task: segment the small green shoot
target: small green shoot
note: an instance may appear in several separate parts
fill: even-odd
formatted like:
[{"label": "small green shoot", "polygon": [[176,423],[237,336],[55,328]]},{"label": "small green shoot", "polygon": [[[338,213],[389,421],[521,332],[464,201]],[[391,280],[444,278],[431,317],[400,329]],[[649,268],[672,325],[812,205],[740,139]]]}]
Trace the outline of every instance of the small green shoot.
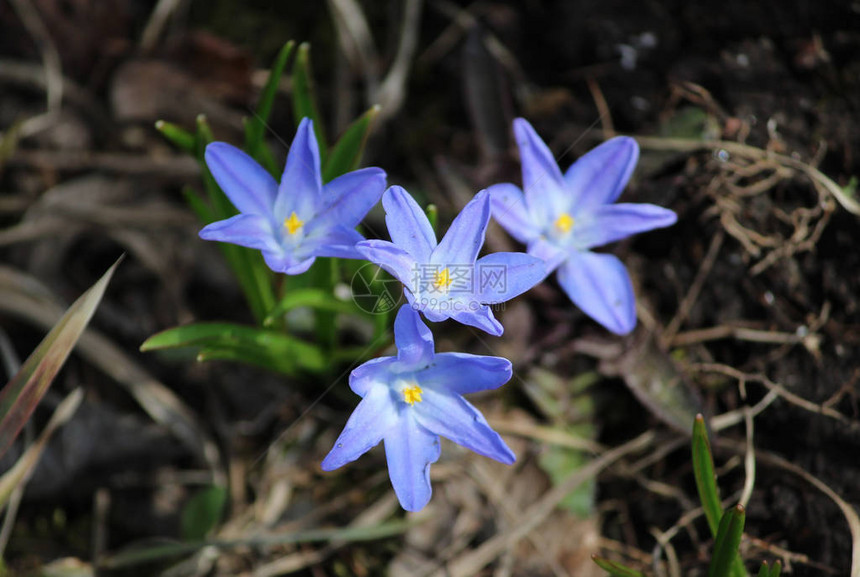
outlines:
[{"label": "small green shoot", "polygon": [[715,540],[714,547],[707,577],[728,577],[735,574],[734,564],[739,560],[738,549],[742,537],[745,520],[745,508],[741,505],[737,505],[726,512],[722,517]]},{"label": "small green shoot", "polygon": [[782,566],[781,562],[778,560],[774,561],[772,565],[769,565],[767,561],[762,562],[762,564],[756,577],[779,577],[781,570]]}]

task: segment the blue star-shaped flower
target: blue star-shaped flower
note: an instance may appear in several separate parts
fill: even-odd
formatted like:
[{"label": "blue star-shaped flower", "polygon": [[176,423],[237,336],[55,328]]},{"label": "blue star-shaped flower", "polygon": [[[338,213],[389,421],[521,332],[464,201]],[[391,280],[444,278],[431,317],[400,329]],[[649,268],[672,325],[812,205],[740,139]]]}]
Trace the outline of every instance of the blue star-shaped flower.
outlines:
[{"label": "blue star-shaped flower", "polygon": [[499,184],[489,187],[493,217],[515,238],[527,245],[527,253],[545,260],[547,274],[558,268],[558,281],[571,300],[587,314],[616,334],[628,334],[636,325],[635,301],[631,280],[624,265],[613,255],[596,253],[589,250],[638,233],[675,224],[677,217],[673,211],[651,204],[613,204],[629,180],[638,159],[639,149],[635,140],[628,137],[613,138],[590,151],[575,162],[563,176],[549,149],[526,120],[519,118],[514,121],[514,130],[521,157],[524,191],[511,183]]},{"label": "blue star-shaped flower", "polygon": [[402,187],[392,186],[384,193],[382,201],[386,214],[386,224],[392,241],[370,240],[360,242],[355,246],[358,252],[390,273],[404,285],[407,297],[412,307],[423,312],[428,320],[436,322],[449,318],[480,329],[497,336],[502,334],[504,328],[495,318],[489,305],[504,302],[526,291],[544,278],[545,270],[541,259],[522,253],[496,253],[477,258],[483,244],[490,215],[489,198],[486,191],[479,192],[457,216],[440,242],[436,242],[436,236],[425,214],[410,195]]},{"label": "blue star-shaped flower", "polygon": [[440,453],[439,436],[443,436],[473,451],[506,464],[512,464],[516,457],[497,433],[492,430],[480,412],[460,395],[501,387],[512,375],[511,363],[505,358],[458,353],[435,353],[432,334],[411,306],[403,305],[396,316],[394,327],[397,356],[376,358],[354,369],[350,376],[350,388],[362,398],[333,447],[322,463],[322,470],[331,471],[353,461],[383,440],[392,485],[403,508],[410,511],[420,510],[429,502],[432,491],[429,474],[430,465],[438,460]]},{"label": "blue star-shaped flower", "polygon": [[261,250],[266,263],[274,271],[293,275],[305,272],[317,257],[363,258],[355,251],[355,244],[364,238],[354,229],[367,213],[379,200],[386,186],[386,173],[378,168],[366,168],[347,173],[323,185],[318,146],[310,119],[306,118],[301,122],[289,152],[280,184],[263,168],[247,154],[226,143],[214,142],[206,147],[205,160],[216,181],[240,213],[228,219],[211,223],[200,231],[200,238],[230,243]]}]

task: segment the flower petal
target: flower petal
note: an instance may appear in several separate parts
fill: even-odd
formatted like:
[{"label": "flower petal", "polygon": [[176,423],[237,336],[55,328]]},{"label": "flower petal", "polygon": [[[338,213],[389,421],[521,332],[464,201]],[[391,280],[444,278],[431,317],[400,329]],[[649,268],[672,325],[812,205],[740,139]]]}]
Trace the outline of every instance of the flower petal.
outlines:
[{"label": "flower petal", "polygon": [[393,243],[407,252],[418,262],[424,263],[429,261],[430,255],[437,245],[436,236],[425,213],[406,190],[399,186],[392,186],[384,194],[382,200],[383,206],[386,213],[386,223],[390,237]]},{"label": "flower petal", "polygon": [[240,214],[227,219],[214,222],[206,226],[200,231],[199,236],[203,239],[230,243],[254,249],[264,249],[278,252],[280,248],[273,236],[271,222],[267,217],[254,214]]},{"label": "flower petal", "polygon": [[575,227],[576,243],[585,248],[591,248],[601,246],[625,238],[634,234],[672,225],[677,221],[677,215],[672,211],[653,204],[642,204],[622,203],[601,206],[596,209],[585,221],[580,227]]},{"label": "flower petal", "polygon": [[395,341],[398,351],[398,360],[408,366],[424,365],[432,361],[434,354],[434,343],[432,333],[422,321],[417,311],[408,305],[403,305],[398,312],[394,324],[394,331]]},{"label": "flower petal", "polygon": [[438,460],[441,450],[438,436],[428,431],[417,423],[412,410],[404,410],[397,424],[386,432],[384,443],[390,479],[401,506],[408,511],[417,511],[423,508],[430,500],[432,493],[430,481],[430,465]]},{"label": "flower petal", "polygon": [[242,213],[262,215],[268,215],[272,212],[278,185],[274,178],[250,156],[233,146],[223,142],[212,142],[206,148],[204,158],[209,169],[218,184],[236,208]]},{"label": "flower petal", "polygon": [[324,186],[323,191],[324,212],[317,217],[335,222],[352,229],[359,224],[374,205],[378,203],[385,189],[386,181],[386,174],[381,168],[370,167],[347,173],[333,180]]},{"label": "flower petal", "polygon": [[621,335],[631,332],[636,324],[635,300],[631,280],[626,269],[619,259],[613,255],[596,253],[585,251],[571,253],[566,263],[559,268],[558,279],[561,286],[574,303],[588,315],[614,333]]},{"label": "flower petal", "polygon": [[321,468],[325,471],[331,471],[353,461],[378,444],[389,431],[396,426],[398,419],[398,411],[391,393],[391,389],[383,385],[372,387],[353,412],[331,450],[321,463]]},{"label": "flower petal", "polygon": [[512,236],[525,245],[540,234],[540,229],[533,222],[525,204],[523,193],[517,186],[509,183],[503,183],[490,186],[487,190],[490,196],[491,210],[492,217]]},{"label": "flower petal", "polygon": [[322,207],[322,184],[319,151],[311,120],[305,117],[301,122],[290,148],[274,205],[274,216],[277,223],[283,222],[294,211],[301,220],[311,219]]},{"label": "flower petal", "polygon": [[514,120],[514,132],[520,154],[523,176],[523,187],[526,205],[535,223],[547,224],[553,221],[561,212],[566,212],[570,202],[569,194],[565,189],[564,180],[557,163],[549,148],[525,119],[518,118]]},{"label": "flower petal", "polygon": [[280,248],[276,250],[263,250],[262,254],[265,262],[272,271],[292,275],[300,274],[308,270],[313,263],[315,259],[314,257],[298,257],[294,254],[286,252]]},{"label": "flower petal", "polygon": [[355,259],[364,259],[358,252],[355,247],[357,243],[365,240],[363,236],[353,228],[340,225],[336,225],[327,229],[309,227],[308,235],[302,242],[302,250],[317,256],[333,257]]},{"label": "flower petal", "polygon": [[412,255],[402,248],[388,241],[374,240],[365,240],[356,244],[356,250],[362,257],[378,265],[399,280],[407,289],[415,284],[416,264]]},{"label": "flower petal", "polygon": [[511,361],[501,357],[477,355],[465,353],[450,352],[436,354],[433,359],[432,364],[419,374],[421,385],[443,391],[459,394],[465,394],[497,388],[509,381],[512,375]]},{"label": "flower petal", "polygon": [[351,390],[360,396],[364,397],[375,384],[381,383],[387,386],[392,369],[391,365],[396,361],[396,357],[387,356],[389,357],[379,357],[369,360],[353,370],[350,374],[349,383]]},{"label": "flower petal", "polygon": [[444,266],[459,265],[473,265],[484,242],[486,230],[490,216],[489,195],[486,190],[482,190],[469,202],[455,218],[439,244],[433,251],[430,262]]},{"label": "flower petal", "polygon": [[423,401],[415,406],[416,420],[429,431],[446,438],[479,454],[507,464],[515,463],[516,457],[498,434],[489,425],[481,413],[461,396],[438,391],[428,387],[423,390]]},{"label": "flower petal", "polygon": [[450,313],[450,317],[456,321],[466,325],[478,328],[494,336],[500,336],[504,333],[504,328],[499,321],[495,318],[491,309],[487,306],[473,302],[467,307],[458,307],[459,310],[455,310]]},{"label": "flower petal", "polygon": [[544,261],[545,273],[548,275],[567,259],[568,253],[553,243],[548,241],[544,238],[539,238],[528,244],[527,253]]},{"label": "flower petal", "polygon": [[596,147],[581,157],[569,168],[564,177],[573,203],[571,210],[574,214],[588,213],[603,205],[610,204],[616,200],[628,182],[635,168],[639,154],[639,147],[635,140],[629,137],[615,137]]},{"label": "flower petal", "polygon": [[524,253],[502,252],[487,255],[478,260],[476,264],[476,277],[478,298],[481,303],[493,304],[507,301],[525,292],[543,280],[546,276],[545,264],[542,260]]}]

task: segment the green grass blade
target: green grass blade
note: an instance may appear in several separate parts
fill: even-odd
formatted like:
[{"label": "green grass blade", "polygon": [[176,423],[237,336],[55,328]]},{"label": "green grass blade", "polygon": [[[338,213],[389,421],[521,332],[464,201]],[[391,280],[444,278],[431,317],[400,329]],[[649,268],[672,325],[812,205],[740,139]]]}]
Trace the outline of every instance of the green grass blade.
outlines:
[{"label": "green grass blade", "polygon": [[322,173],[323,181],[328,182],[339,176],[356,169],[360,164],[365,145],[373,122],[380,110],[379,106],[375,105],[351,124],[332,148],[327,161],[323,166]]},{"label": "green grass blade", "polygon": [[722,511],[710,445],[703,416],[699,414],[695,418],[692,437],[692,451],[693,469],[699,496],[712,535],[716,537],[722,515]]},{"label": "green grass blade", "polygon": [[169,141],[180,149],[190,154],[195,154],[197,140],[195,135],[176,125],[159,119],[155,124],[155,128]]},{"label": "green grass blade", "polygon": [[324,128],[317,104],[315,90],[311,72],[310,59],[310,46],[306,43],[299,45],[297,57],[294,62],[292,73],[293,101],[295,119],[297,126],[303,118],[308,117],[312,119],[315,133],[319,147],[321,165],[325,166],[327,162],[328,152]]},{"label": "green grass blade", "polygon": [[645,574],[616,562],[594,555],[592,555],[592,560],[601,568],[608,572],[613,577],[645,577]]},{"label": "green grass blade", "polygon": [[118,259],[96,283],[75,301],[65,314],[26,360],[19,371],[7,384],[0,393],[0,457],[6,452],[38,404],[67,358],[92,317],[116,268],[122,259]]},{"label": "green grass blade", "polygon": [[735,565],[740,559],[738,555],[738,549],[741,541],[745,519],[745,508],[741,505],[737,505],[723,515],[719,525],[708,573],[708,577],[728,577],[736,574]]},{"label": "green grass blade", "polygon": [[269,76],[261,94],[254,116],[247,121],[246,128],[246,151],[259,162],[277,178],[279,172],[270,152],[264,142],[265,133],[279,84],[284,70],[293,52],[296,44],[292,41],[288,41],[280,50],[272,66]]},{"label": "green grass blade", "polygon": [[778,560],[773,563],[773,565],[769,565],[767,561],[762,562],[762,564],[757,575],[759,577],[779,577],[782,567],[781,562]]}]

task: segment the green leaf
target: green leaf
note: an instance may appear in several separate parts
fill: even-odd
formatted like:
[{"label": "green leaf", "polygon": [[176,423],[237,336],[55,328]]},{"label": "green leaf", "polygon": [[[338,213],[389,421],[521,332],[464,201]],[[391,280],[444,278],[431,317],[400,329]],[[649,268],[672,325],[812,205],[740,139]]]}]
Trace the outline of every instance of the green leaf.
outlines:
[{"label": "green leaf", "polygon": [[635,570],[617,562],[613,561],[594,555],[592,555],[592,560],[600,567],[614,577],[645,577],[645,574],[639,571]]},{"label": "green leaf", "polygon": [[54,378],[66,360],[94,313],[115,270],[122,258],[119,258],[96,283],[75,301],[65,314],[26,360],[19,371],[6,385],[0,393],[0,457],[6,452],[48,389]]},{"label": "green leaf", "polygon": [[322,289],[314,288],[301,288],[288,292],[269,313],[263,324],[267,327],[275,324],[279,318],[291,310],[300,307],[306,307],[326,311],[360,315],[364,313],[354,302],[338,300],[333,294]]},{"label": "green leaf", "polygon": [[381,109],[376,104],[351,124],[332,148],[328,161],[323,165],[322,176],[324,182],[328,182],[339,176],[358,168],[372,123]]},{"label": "green leaf", "polygon": [[738,553],[738,548],[741,541],[745,519],[745,508],[741,505],[737,505],[726,512],[721,519],[715,540],[714,548],[708,573],[708,577],[728,577],[735,574],[735,563],[740,560]]},{"label": "green leaf", "polygon": [[141,352],[175,348],[196,347],[201,349],[198,355],[198,360],[231,360],[249,363],[290,375],[300,369],[316,372],[324,370],[329,364],[322,351],[315,345],[276,331],[228,323],[199,323],[169,329],[152,336],[141,345]]},{"label": "green leaf", "polygon": [[703,416],[699,414],[695,418],[692,436],[692,451],[693,469],[699,496],[712,535],[716,537],[722,513],[722,509],[719,497],[719,493],[716,483],[716,478],[710,445]]},{"label": "green leaf", "polygon": [[293,105],[296,124],[300,123],[303,118],[308,117],[312,120],[319,147],[321,165],[325,166],[327,162],[328,151],[323,124],[318,110],[314,85],[311,73],[310,58],[310,46],[306,43],[299,45],[297,57],[294,62],[292,73]]},{"label": "green leaf", "polygon": [[221,519],[227,499],[227,489],[222,486],[209,486],[199,491],[190,498],[183,508],[181,516],[181,534],[184,541],[195,541],[204,539],[217,525]]},{"label": "green leaf", "polygon": [[211,208],[202,197],[199,193],[189,186],[187,186],[182,188],[182,193],[187,203],[200,221],[207,224],[214,221]]},{"label": "green leaf", "polygon": [[280,174],[269,150],[265,145],[264,137],[279,84],[284,70],[293,52],[295,45],[294,41],[289,41],[280,50],[273,64],[267,81],[261,93],[257,108],[253,117],[249,119],[246,125],[246,151],[259,162],[277,178]]},{"label": "green leaf", "polygon": [[155,124],[155,128],[169,141],[182,150],[190,154],[195,154],[197,143],[195,135],[176,125],[159,119]]},{"label": "green leaf", "polygon": [[758,573],[758,577],[779,577],[782,568],[781,562],[778,560],[776,560],[771,567],[767,561],[763,561]]}]

